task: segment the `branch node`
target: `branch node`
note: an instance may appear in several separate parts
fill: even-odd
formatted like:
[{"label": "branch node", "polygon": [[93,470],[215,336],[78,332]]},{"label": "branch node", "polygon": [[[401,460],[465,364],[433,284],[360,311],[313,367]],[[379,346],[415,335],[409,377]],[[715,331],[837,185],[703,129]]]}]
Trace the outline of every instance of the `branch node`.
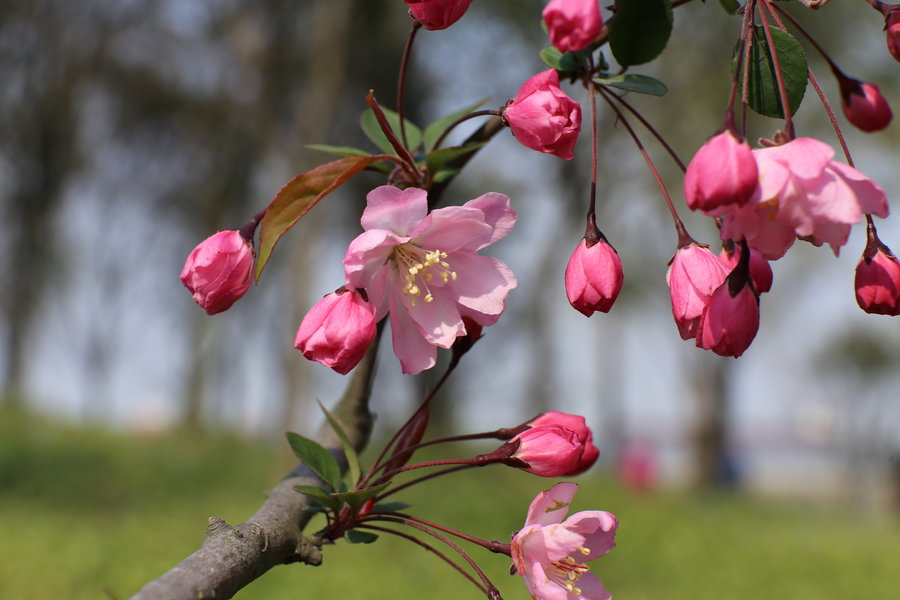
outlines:
[{"label": "branch node", "polygon": [[216,537],[234,528],[221,518],[215,517],[209,517],[206,529],[205,537],[207,540],[213,537]]},{"label": "branch node", "polygon": [[302,536],[295,550],[293,558],[293,562],[301,562],[313,566],[318,566],[322,564],[323,558],[320,546],[321,539],[313,537]]}]

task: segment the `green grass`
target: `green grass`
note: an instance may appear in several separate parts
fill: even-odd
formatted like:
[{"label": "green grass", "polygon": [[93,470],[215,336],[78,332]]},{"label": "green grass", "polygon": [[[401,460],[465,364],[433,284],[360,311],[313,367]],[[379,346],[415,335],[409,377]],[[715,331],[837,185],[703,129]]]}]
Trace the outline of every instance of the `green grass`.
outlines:
[{"label": "green grass", "polygon": [[[0,415],[0,598],[22,600],[104,598],[107,592],[125,599],[199,545],[208,516],[218,516],[230,522],[241,522],[261,503],[263,493],[290,464],[285,444],[248,443],[227,435],[195,439],[175,435],[143,441],[99,430],[87,430]],[[620,518],[618,547],[591,566],[618,600],[705,600],[778,598],[804,600],[894,598],[900,588],[900,523],[887,519],[759,502],[733,495],[689,496],[672,492],[634,497],[606,479],[583,480],[573,508],[611,510]],[[424,598],[440,600],[479,598],[478,592],[434,557],[402,540],[383,538],[372,545],[339,544],[326,548],[324,565],[316,568],[295,564],[276,568],[237,595],[240,600]],[[507,469],[491,467],[433,482],[402,496],[420,516],[485,538],[506,539],[520,525],[531,497],[553,483]],[[508,576],[508,558],[472,550],[508,600],[529,598],[518,578]]]}]

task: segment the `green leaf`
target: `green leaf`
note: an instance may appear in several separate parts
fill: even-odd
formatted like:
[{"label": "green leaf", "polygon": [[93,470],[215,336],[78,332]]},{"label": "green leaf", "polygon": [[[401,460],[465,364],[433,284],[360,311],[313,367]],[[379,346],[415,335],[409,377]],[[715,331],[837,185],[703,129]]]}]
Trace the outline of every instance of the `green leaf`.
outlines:
[{"label": "green leaf", "polygon": [[610,29],[609,44],[614,57],[622,67],[646,63],[657,57],[666,48],[672,29],[673,16],[669,0],[628,0],[617,4],[619,7],[609,25]]},{"label": "green leaf", "polygon": [[378,161],[378,157],[368,156],[344,158],[320,165],[311,170],[297,176],[281,188],[269,205],[260,225],[259,244],[255,276],[258,281],[266,265],[277,242],[314,206],[323,198],[364,168]]},{"label": "green leaf", "polygon": [[286,434],[289,443],[295,455],[324,482],[336,490],[339,485],[341,478],[340,468],[336,460],[328,450],[315,441],[292,432]]},{"label": "green leaf", "polygon": [[[784,118],[771,52],[762,27],[755,27],[750,59],[748,85],[748,103],[753,110],[762,115],[777,118]],[[798,110],[804,95],[807,83],[807,61],[802,46],[787,32],[772,27],[771,34],[784,81],[790,111],[792,115]],[[737,51],[732,62],[736,63]]]},{"label": "green leaf", "polygon": [[[387,154],[396,155],[395,150],[382,130],[372,110],[368,109],[362,114],[360,124],[365,135],[380,149]],[[422,131],[408,119],[404,119],[407,139],[407,147],[413,156],[422,142]],[[384,113],[390,127],[398,139],[402,141],[399,115],[395,112],[388,109],[382,108],[382,112]]]},{"label": "green leaf", "polygon": [[359,490],[332,494],[330,496],[348,504],[355,509],[359,508],[367,501],[388,487],[391,481]]},{"label": "green leaf", "polygon": [[720,4],[727,13],[732,15],[735,14],[740,7],[740,3],[736,0],[719,0]]},{"label": "green leaf", "polygon": [[384,503],[379,503],[374,506],[373,507],[371,512],[397,512],[405,509],[410,507],[411,505],[401,502],[388,502]]},{"label": "green leaf", "polygon": [[426,166],[430,172],[435,173],[452,161],[461,156],[475,151],[484,145],[484,141],[463,146],[458,146],[442,148],[434,151],[429,154],[426,159]]},{"label": "green leaf", "polygon": [[587,53],[583,52],[571,52],[561,53],[558,49],[553,46],[544,47],[540,52],[540,57],[547,65],[563,73],[574,73],[586,66]]},{"label": "green leaf", "polygon": [[325,509],[338,510],[342,505],[341,501],[333,497],[325,490],[315,486],[298,485],[293,488],[300,493],[308,497],[315,502],[321,507]]},{"label": "green leaf", "polygon": [[452,124],[462,117],[478,109],[487,102],[487,97],[483,100],[447,115],[435,121],[427,126],[423,134],[423,142],[427,153],[434,149],[434,144],[444,131]]},{"label": "green leaf", "polygon": [[603,85],[640,93],[662,96],[667,92],[667,87],[662,81],[646,75],[634,74],[623,74],[605,78],[595,78],[594,81]]},{"label": "green leaf", "polygon": [[341,156],[369,156],[371,153],[361,149],[347,146],[337,146],[325,144],[310,144],[305,146],[305,147],[309,149],[336,155]]},{"label": "green leaf", "polygon": [[331,427],[335,432],[343,447],[348,463],[348,469],[351,485],[355,486],[360,478],[360,466],[358,456],[355,450],[351,444],[346,433],[339,423],[328,409],[319,401],[319,405]]},{"label": "green leaf", "polygon": [[548,66],[555,69],[560,70],[560,62],[563,55],[562,52],[553,46],[549,46],[542,49],[539,53],[539,55],[543,62]]},{"label": "green leaf", "polygon": [[433,175],[432,180],[435,183],[439,183],[445,181],[454,177],[461,171],[457,168],[452,168],[448,167],[440,170]]},{"label": "green leaf", "polygon": [[370,532],[358,530],[350,530],[345,533],[346,539],[351,543],[359,543],[368,544],[378,540],[378,535]]}]

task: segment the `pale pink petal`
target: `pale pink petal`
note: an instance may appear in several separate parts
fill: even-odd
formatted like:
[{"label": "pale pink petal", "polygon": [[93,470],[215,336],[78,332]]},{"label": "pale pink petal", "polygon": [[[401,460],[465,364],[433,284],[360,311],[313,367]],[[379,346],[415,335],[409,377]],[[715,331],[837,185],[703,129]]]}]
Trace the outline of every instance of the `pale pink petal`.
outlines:
[{"label": "pale pink petal", "polygon": [[555,485],[549,490],[542,492],[536,496],[529,507],[526,520],[526,527],[532,525],[539,525],[544,526],[562,522],[568,510],[568,506],[577,490],[578,484],[567,482],[563,482]]},{"label": "pale pink petal", "polygon": [[500,193],[490,192],[467,202],[462,206],[481,210],[484,214],[484,220],[492,229],[491,238],[472,250],[476,251],[505,237],[514,227],[517,217],[517,212],[511,206],[509,197]]},{"label": "pale pink petal", "polygon": [[789,143],[779,146],[764,149],[757,152],[765,153],[789,168],[793,175],[807,179],[818,176],[834,157],[834,149],[829,145],[819,140],[811,138],[798,138]]},{"label": "pale pink petal", "polygon": [[401,364],[402,372],[406,374],[416,374],[435,365],[437,352],[436,347],[426,340],[423,333],[409,316],[404,306],[398,302],[397,292],[389,294],[390,310],[390,319],[394,352]]},{"label": "pale pink petal", "polygon": [[411,319],[415,321],[427,341],[431,344],[444,348],[449,348],[457,337],[465,333],[465,328],[458,310],[457,310],[453,296],[442,289],[435,288],[431,290],[433,301],[427,302],[420,296],[415,297],[415,305],[412,304],[411,297],[398,298],[398,302],[403,302]]},{"label": "pale pink petal", "polygon": [[756,159],[759,177],[759,184],[749,202],[751,204],[757,204],[769,201],[777,201],[790,177],[790,172],[787,167],[776,160],[776,156],[771,153],[771,148],[753,150],[754,159]]},{"label": "pale pink petal", "polygon": [[545,559],[550,562],[556,562],[568,556],[573,553],[577,553],[578,548],[582,546],[585,540],[584,536],[580,535],[576,532],[566,527],[566,524],[556,524],[541,528],[544,539]]},{"label": "pale pink petal", "polygon": [[482,325],[489,325],[477,316],[498,317],[505,309],[505,301],[509,291],[517,286],[517,280],[507,265],[498,259],[461,251],[447,258],[451,270],[457,273],[457,280],[448,282],[447,286],[457,297],[458,304],[468,309],[466,316],[470,316]]},{"label": "pale pink petal", "polygon": [[367,196],[367,205],[362,214],[361,223],[364,230],[383,229],[391,231],[400,236],[408,235],[427,215],[427,191],[417,188],[409,188],[402,190],[393,186],[381,186],[371,191]]},{"label": "pale pink petal", "polygon": [[591,552],[587,555],[580,553],[584,561],[590,561],[609,552],[615,545],[614,537],[617,529],[618,521],[616,517],[607,511],[582,511],[574,514],[564,521],[562,526],[582,536],[584,540],[582,545]]},{"label": "pale pink petal", "polygon": [[612,596],[604,587],[597,577],[593,573],[589,572],[582,575],[577,582],[578,587],[581,591],[580,598],[587,600],[611,600]]},{"label": "pale pink petal", "polygon": [[860,209],[863,213],[873,214],[885,219],[889,213],[889,207],[884,190],[869,178],[856,169],[845,164],[833,161],[830,168],[845,179],[855,195],[859,203]]},{"label": "pale pink petal", "polygon": [[371,279],[379,270],[385,268],[385,264],[395,246],[406,242],[409,238],[399,237],[389,231],[378,229],[362,233],[350,243],[343,262],[347,281],[350,286],[356,288],[367,288]]},{"label": "pale pink petal", "polygon": [[491,232],[490,228],[484,221],[483,212],[477,209],[454,206],[433,210],[410,234],[416,244],[427,250],[440,250],[448,253],[453,252],[461,248],[478,247],[480,240],[489,238]]}]

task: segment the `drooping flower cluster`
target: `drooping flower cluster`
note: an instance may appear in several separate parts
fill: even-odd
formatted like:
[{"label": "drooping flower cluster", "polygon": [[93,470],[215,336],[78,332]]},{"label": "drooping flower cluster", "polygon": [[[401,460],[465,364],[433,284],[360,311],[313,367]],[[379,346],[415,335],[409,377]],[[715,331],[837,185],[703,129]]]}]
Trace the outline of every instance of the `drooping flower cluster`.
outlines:
[{"label": "drooping flower cluster", "polygon": [[[365,290],[368,300],[354,294],[354,303],[364,303],[367,308],[345,312],[347,317],[355,319],[350,326],[332,328],[351,349],[328,343],[313,348],[314,337],[307,338],[299,334],[314,327],[304,327],[307,321],[337,320],[323,316],[340,305],[327,297],[308,314],[298,333],[297,346],[306,356],[345,373],[356,364],[371,340],[368,336],[352,335],[352,330],[370,326],[370,311],[376,322],[390,313],[393,346],[404,373],[417,373],[434,365],[437,347],[450,348],[458,337],[466,335],[465,317],[484,327],[493,324],[504,310],[507,293],[516,286],[516,279],[505,263],[495,258],[479,255],[478,251],[506,236],[515,224],[516,214],[505,195],[496,193],[485,194],[460,206],[447,207],[428,212],[426,191],[418,188],[401,189],[391,186],[383,186],[369,192],[361,220],[364,232],[350,243],[344,260],[346,287],[349,291]],[[338,355],[356,359],[339,359]]]},{"label": "drooping flower cluster", "polygon": [[560,483],[537,495],[529,507],[524,527],[513,536],[510,550],[516,572],[522,577],[531,596],[537,600],[609,600],[611,595],[589,568],[586,563],[606,554],[615,546],[614,538],[618,523],[617,518],[609,512],[595,510],[578,512],[566,518],[568,507],[578,487],[575,483]]}]

